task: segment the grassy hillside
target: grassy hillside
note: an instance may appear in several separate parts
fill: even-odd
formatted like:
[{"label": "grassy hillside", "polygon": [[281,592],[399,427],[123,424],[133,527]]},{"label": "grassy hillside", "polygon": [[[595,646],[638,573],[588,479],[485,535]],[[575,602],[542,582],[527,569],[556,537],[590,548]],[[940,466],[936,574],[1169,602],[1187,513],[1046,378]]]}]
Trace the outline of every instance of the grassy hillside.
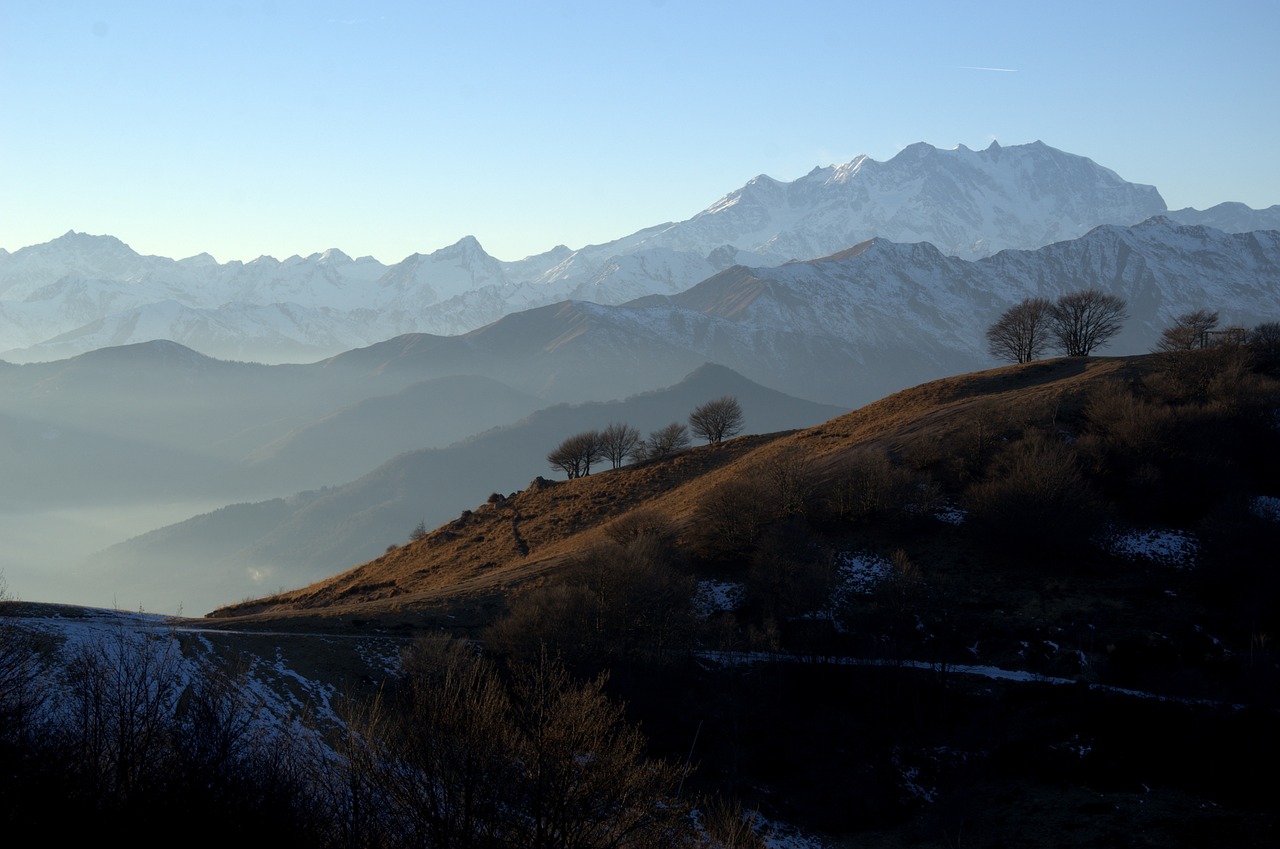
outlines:
[{"label": "grassy hillside", "polygon": [[1265,762],[1279,753],[1273,731],[1280,679],[1271,637],[1280,627],[1280,583],[1271,564],[1280,541],[1280,387],[1271,361],[1234,350],[1161,357],[1062,359],[997,369],[924,384],[806,430],[742,437],[656,461],[501,495],[386,555],[312,586],[217,611],[230,624],[260,620],[312,625],[342,621],[412,631],[425,624],[478,638],[495,655],[526,659],[538,644],[550,646],[580,675],[611,670],[611,690],[647,728],[654,751],[679,759],[695,747],[695,785],[732,793],[771,815],[854,845],[1209,845],[1226,833],[1234,845],[1266,845],[1276,825],[1266,796],[1277,788]]}]

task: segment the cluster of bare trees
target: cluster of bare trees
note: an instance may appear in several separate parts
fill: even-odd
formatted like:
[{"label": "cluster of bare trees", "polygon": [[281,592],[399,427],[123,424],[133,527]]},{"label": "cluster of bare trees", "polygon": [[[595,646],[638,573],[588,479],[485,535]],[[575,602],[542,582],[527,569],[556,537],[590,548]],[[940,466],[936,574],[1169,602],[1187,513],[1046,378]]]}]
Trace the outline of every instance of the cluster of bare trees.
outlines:
[{"label": "cluster of bare trees", "polygon": [[201,840],[245,839],[275,845],[318,845],[307,819],[316,808],[304,789],[307,768],[293,744],[301,735],[270,735],[262,702],[245,685],[245,670],[208,658],[185,658],[174,635],[139,632],[122,626],[68,649],[62,664],[52,664],[20,630],[0,620],[0,818],[13,822],[35,810],[55,810],[61,815],[57,831],[74,843],[101,838],[102,834],[128,826],[159,834],[201,822]]},{"label": "cluster of bare trees", "polygon": [[552,468],[564,471],[570,479],[589,475],[592,465],[608,459],[614,468],[619,468],[642,441],[638,429],[623,423],[611,423],[605,429],[584,431],[567,438],[548,455],[547,459]]},{"label": "cluster of bare trees", "polygon": [[1094,288],[1065,294],[1054,301],[1042,297],[1028,298],[1009,308],[986,331],[989,350],[994,357],[1020,363],[1030,362],[1042,356],[1052,346],[1068,357],[1089,356],[1093,351],[1109,342],[1122,328],[1127,316],[1127,305],[1124,299]]},{"label": "cluster of bare trees", "polygon": [[694,834],[687,805],[676,797],[686,769],[645,757],[645,740],[604,693],[604,676],[582,684],[573,680],[563,666],[544,651],[531,662],[503,670],[469,644],[445,637],[419,640],[405,655],[405,676],[397,691],[350,714],[343,763],[349,846],[530,847],[534,849],[692,845]]},{"label": "cluster of bare trees", "polygon": [[583,431],[567,438],[548,454],[547,460],[553,470],[563,471],[569,479],[590,475],[592,465],[608,459],[615,470],[629,459],[636,462],[668,456],[691,446],[691,434],[714,445],[741,433],[744,422],[744,412],[735,397],[726,395],[698,406],[690,415],[687,424],[673,422],[650,433],[645,439],[637,429],[624,423],[612,423],[602,430]]},{"label": "cluster of bare trees", "polygon": [[1249,346],[1262,350],[1275,349],[1280,343],[1280,322],[1263,322],[1252,328],[1236,325],[1220,326],[1219,312],[1201,308],[1177,316],[1172,324],[1163,330],[1153,352],[1163,354],[1170,354],[1214,348]]}]

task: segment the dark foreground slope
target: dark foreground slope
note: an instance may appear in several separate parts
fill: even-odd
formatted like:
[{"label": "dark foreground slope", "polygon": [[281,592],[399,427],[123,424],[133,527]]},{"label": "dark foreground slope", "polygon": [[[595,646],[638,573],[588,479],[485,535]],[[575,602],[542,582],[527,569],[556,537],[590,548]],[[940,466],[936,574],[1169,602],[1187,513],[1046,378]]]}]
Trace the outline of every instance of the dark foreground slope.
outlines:
[{"label": "dark foreground slope", "polygon": [[[230,638],[314,640],[317,675],[333,640],[455,634],[506,670],[556,656],[581,680],[607,671],[609,691],[645,729],[648,754],[697,767],[680,788],[687,798],[719,793],[833,846],[1272,846],[1280,672],[1268,634],[1279,628],[1280,590],[1269,555],[1280,543],[1280,434],[1274,426],[1280,387],[1264,352],[1225,348],[1182,356],[1057,360],[966,375],[917,387],[806,430],[744,437],[572,481],[538,483],[491,501],[382,557],[308,587],[223,609],[199,623]],[[389,693],[423,669],[386,678]]]}]

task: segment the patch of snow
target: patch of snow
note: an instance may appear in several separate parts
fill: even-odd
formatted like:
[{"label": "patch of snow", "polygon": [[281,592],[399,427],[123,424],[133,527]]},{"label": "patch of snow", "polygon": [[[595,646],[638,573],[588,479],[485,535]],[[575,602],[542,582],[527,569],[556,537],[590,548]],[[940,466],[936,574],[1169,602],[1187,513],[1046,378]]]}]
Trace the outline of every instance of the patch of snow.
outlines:
[{"label": "patch of snow", "polygon": [[1280,498],[1265,495],[1253,497],[1250,503],[1250,511],[1253,515],[1266,520],[1275,521],[1280,521]]},{"label": "patch of snow", "polygon": [[1100,542],[1106,551],[1114,555],[1131,559],[1141,559],[1177,568],[1191,568],[1199,551],[1199,544],[1193,533],[1175,529],[1131,529],[1113,531]]},{"label": "patch of snow", "polygon": [[967,519],[967,511],[957,505],[951,504],[945,504],[934,510],[934,517],[940,521],[949,524],[959,526]]},{"label": "patch of snow", "polygon": [[892,568],[890,561],[878,555],[865,552],[842,552],[838,557],[837,572],[842,593],[870,594]]},{"label": "patch of snow", "polygon": [[745,587],[742,583],[710,580],[703,580],[698,583],[692,601],[694,609],[698,616],[705,618],[719,612],[734,610],[741,605],[745,594]]}]

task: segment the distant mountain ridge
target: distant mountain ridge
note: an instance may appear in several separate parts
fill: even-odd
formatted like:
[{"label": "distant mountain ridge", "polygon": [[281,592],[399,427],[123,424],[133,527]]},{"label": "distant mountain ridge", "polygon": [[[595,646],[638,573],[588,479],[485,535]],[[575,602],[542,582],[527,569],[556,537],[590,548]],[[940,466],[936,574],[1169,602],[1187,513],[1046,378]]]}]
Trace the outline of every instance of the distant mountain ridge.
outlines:
[{"label": "distant mountain ridge", "polygon": [[[180,260],[138,255],[117,238],[70,232],[50,242],[0,254],[0,358],[19,361],[54,360],[102,347],[165,338],[218,358],[270,362],[305,362],[414,331],[457,336],[515,312],[571,299],[614,305],[653,294],[672,296],[732,265],[767,267],[829,255],[874,237],[899,242],[931,242],[945,255],[974,259],[1009,248],[1030,249],[1077,237],[1102,224],[1132,225],[1167,209],[1155,187],[1132,184],[1090,160],[1037,143],[944,151],[923,143],[913,144],[885,163],[862,156],[785,183],[760,175],[689,219],[650,227],[608,243],[571,250],[563,245],[513,263],[495,260],[470,236],[430,254],[414,254],[391,266],[333,249],[303,257],[219,263],[206,253]],[[1280,208],[1256,211],[1225,204],[1208,211],[1182,210],[1171,217],[1226,229],[1252,229],[1280,217]]]},{"label": "distant mountain ridge", "polygon": [[1176,315],[1198,308],[1218,309],[1224,322],[1247,325],[1275,319],[1280,288],[1280,231],[1228,234],[1208,227],[1180,225],[1159,215],[1132,227],[1100,226],[1081,238],[1027,251],[1007,251],[973,261],[948,256],[929,243],[901,244],[878,238],[828,257],[774,267],[733,266],[672,297],[653,295],[617,306],[570,300],[509,315],[479,330],[455,338],[411,334],[337,356],[329,365],[389,375],[401,372],[438,376],[466,371],[505,380],[546,397],[574,401],[616,397],[669,383],[664,377],[708,361],[720,363],[761,384],[814,401],[855,407],[916,383],[991,366],[983,332],[1004,309],[1028,296],[1053,297],[1093,286],[1127,299],[1130,316],[1123,331],[1103,353],[1147,352]]}]

